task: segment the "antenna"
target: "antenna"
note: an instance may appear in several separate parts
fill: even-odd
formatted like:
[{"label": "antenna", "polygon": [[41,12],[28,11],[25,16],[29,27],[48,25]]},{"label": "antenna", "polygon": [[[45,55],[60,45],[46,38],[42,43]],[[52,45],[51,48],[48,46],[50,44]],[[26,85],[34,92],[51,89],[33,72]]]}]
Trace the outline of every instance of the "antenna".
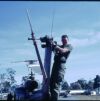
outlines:
[{"label": "antenna", "polygon": [[51,37],[52,39],[52,34],[54,22],[55,10],[54,8],[53,10],[53,14],[52,12],[53,17],[52,18],[51,29]]},{"label": "antenna", "polygon": [[31,23],[30,18],[28,11],[29,12],[27,8],[26,11],[26,12],[29,23],[31,31],[32,34],[33,31]]}]

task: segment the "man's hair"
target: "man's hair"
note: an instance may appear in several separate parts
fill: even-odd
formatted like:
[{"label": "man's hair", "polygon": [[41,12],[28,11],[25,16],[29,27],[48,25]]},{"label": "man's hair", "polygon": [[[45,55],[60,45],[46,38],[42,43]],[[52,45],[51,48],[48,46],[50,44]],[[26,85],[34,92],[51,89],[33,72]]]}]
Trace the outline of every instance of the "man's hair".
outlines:
[{"label": "man's hair", "polygon": [[68,36],[66,35],[62,35],[62,38],[68,38]]}]

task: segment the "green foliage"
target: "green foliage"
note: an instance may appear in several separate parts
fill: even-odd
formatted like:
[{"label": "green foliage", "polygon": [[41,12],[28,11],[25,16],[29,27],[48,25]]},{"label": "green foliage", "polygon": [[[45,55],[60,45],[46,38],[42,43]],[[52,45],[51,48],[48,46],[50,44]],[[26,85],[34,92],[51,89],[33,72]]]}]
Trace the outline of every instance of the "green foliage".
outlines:
[{"label": "green foliage", "polygon": [[73,90],[81,90],[82,88],[80,84],[81,83],[75,82],[70,84],[70,89]]},{"label": "green foliage", "polygon": [[90,80],[91,81],[88,81],[87,89],[89,90],[93,90],[94,81]]},{"label": "green foliage", "polygon": [[95,79],[94,77],[94,89],[98,88],[99,86],[100,88],[100,76],[99,75],[96,75]]},{"label": "green foliage", "polygon": [[15,70],[11,68],[7,68],[6,72],[7,70],[7,75],[6,73],[8,82],[10,82],[10,85],[13,85],[16,81],[14,76],[15,76],[16,71]]},{"label": "green foliage", "polygon": [[82,89],[86,89],[87,87],[87,81],[83,79],[79,79],[77,82],[81,85]]},{"label": "green foliage", "polygon": [[62,90],[69,90],[70,88],[69,84],[65,81],[64,81],[62,85]]},{"label": "green foliage", "polygon": [[87,81],[83,79],[80,79],[75,82],[70,84],[70,88],[73,90],[81,89],[88,90],[93,90],[93,86],[94,84],[93,80],[91,80]]},{"label": "green foliage", "polygon": [[6,73],[4,73],[0,74],[0,91],[3,92],[8,92],[9,90],[13,85],[14,84],[16,83],[15,76],[16,71],[15,70],[11,68],[7,68],[6,71]]}]

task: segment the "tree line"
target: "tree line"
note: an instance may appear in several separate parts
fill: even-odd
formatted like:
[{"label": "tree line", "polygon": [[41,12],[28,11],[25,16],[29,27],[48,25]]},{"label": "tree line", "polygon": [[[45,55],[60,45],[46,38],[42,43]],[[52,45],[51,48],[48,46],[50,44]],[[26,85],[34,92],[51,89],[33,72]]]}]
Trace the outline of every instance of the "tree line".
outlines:
[{"label": "tree line", "polygon": [[62,85],[62,90],[93,90],[100,87],[100,76],[99,75],[95,75],[97,76],[93,79],[88,81],[84,79],[80,79],[75,82],[68,84],[67,80],[66,82],[65,80]]},{"label": "tree line", "polygon": [[15,76],[16,72],[15,70],[11,68],[7,68],[5,73],[1,73],[0,76],[0,92],[3,93],[9,92],[9,89],[10,91],[13,86],[14,88],[14,84],[16,84]]},{"label": "tree line", "polygon": [[[73,82],[69,84],[68,83],[67,81],[63,81],[61,88],[63,90],[93,90],[100,87],[100,75],[95,75],[97,76],[93,79],[88,81],[84,79],[80,79],[75,82]],[[15,79],[16,71],[15,70],[11,68],[7,68],[5,73],[1,73],[0,76],[0,92],[3,92],[1,93],[5,92],[9,92],[9,90],[11,90],[17,87],[17,83]],[[22,83],[23,81],[26,82],[28,78],[28,76],[23,76],[22,79]],[[39,85],[41,85],[40,83]]]}]

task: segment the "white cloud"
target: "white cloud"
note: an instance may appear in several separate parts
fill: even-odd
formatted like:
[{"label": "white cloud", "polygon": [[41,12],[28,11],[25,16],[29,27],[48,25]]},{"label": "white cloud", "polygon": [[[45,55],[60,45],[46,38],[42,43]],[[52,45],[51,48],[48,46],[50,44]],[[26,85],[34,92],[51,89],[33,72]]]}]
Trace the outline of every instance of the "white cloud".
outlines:
[{"label": "white cloud", "polygon": [[89,35],[90,35],[90,37],[84,38],[79,38],[81,39],[77,38],[71,38],[70,44],[71,43],[72,43],[74,47],[87,46],[97,44],[99,41],[100,43],[100,32],[96,33],[88,33],[90,34],[86,33]]},{"label": "white cloud", "polygon": [[66,29],[68,30],[64,29],[66,30],[62,30],[59,32],[55,32],[53,33],[54,39],[55,41],[56,39],[57,43],[61,44],[61,39],[60,38],[63,32],[64,33],[68,35],[70,40],[69,39],[69,43],[71,43],[74,47],[78,47],[83,46],[81,47],[91,45],[98,43],[100,39],[100,32],[96,31],[95,30],[94,28],[93,30],[87,29],[78,29],[74,30]]},{"label": "white cloud", "polygon": [[33,50],[27,49],[16,49],[15,48],[14,53],[21,55],[29,55],[29,56],[33,55]]}]

